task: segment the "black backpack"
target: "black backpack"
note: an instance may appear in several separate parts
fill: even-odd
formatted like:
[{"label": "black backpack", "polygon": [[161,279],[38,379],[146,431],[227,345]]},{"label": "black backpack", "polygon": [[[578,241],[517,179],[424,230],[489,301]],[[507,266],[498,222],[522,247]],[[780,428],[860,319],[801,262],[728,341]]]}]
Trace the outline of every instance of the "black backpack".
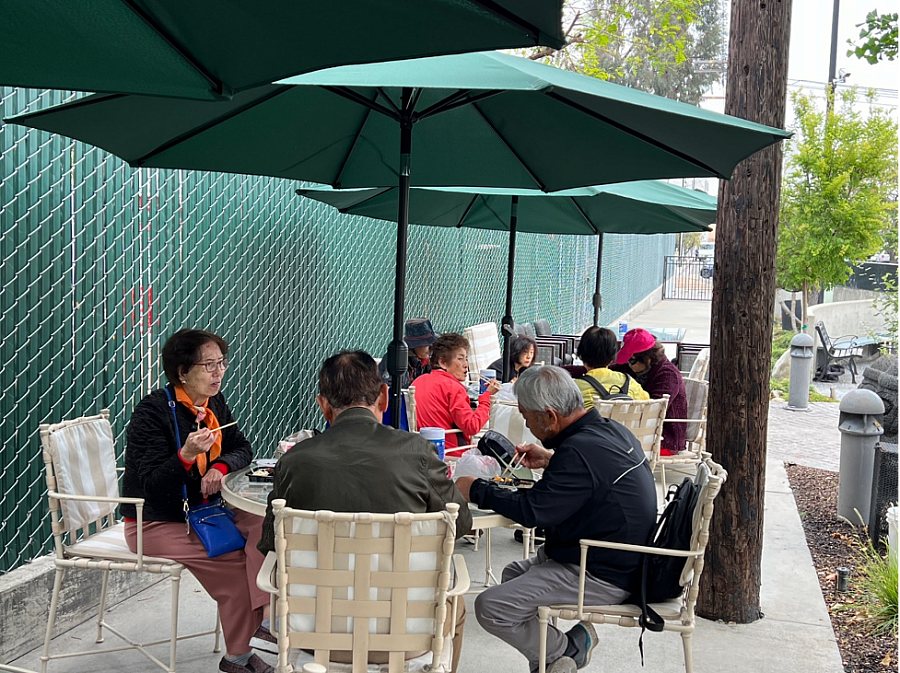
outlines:
[{"label": "black backpack", "polygon": [[618,391],[612,392],[608,390],[595,378],[589,375],[585,374],[582,378],[598,392],[602,400],[632,399],[628,394],[631,377],[625,373],[625,382],[620,386],[610,386]]},{"label": "black backpack", "polygon": [[[663,602],[680,596],[683,589],[679,582],[686,561],[684,557],[643,554],[641,564],[641,587],[639,596],[631,597],[639,599],[635,603],[641,607],[641,627],[657,632],[663,630],[664,622],[657,612],[648,606],[648,603]],[[659,518],[647,546],[680,550],[690,550],[694,512],[700,491],[700,486],[692,481],[689,477],[685,477],[680,485],[671,485],[666,496],[668,503]]]}]

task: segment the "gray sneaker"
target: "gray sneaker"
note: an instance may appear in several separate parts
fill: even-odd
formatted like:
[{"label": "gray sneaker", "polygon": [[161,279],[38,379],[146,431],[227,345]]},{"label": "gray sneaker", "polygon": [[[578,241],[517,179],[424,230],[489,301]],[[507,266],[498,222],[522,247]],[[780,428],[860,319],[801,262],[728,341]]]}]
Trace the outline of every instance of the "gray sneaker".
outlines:
[{"label": "gray sneaker", "polygon": [[593,649],[597,646],[598,640],[597,634],[593,624],[587,621],[581,621],[569,630],[566,634],[569,644],[566,652],[571,656],[578,669],[582,669],[588,665],[591,659]]},{"label": "gray sneaker", "polygon": [[562,656],[546,667],[546,673],[576,673],[577,667],[574,658],[567,656]]}]

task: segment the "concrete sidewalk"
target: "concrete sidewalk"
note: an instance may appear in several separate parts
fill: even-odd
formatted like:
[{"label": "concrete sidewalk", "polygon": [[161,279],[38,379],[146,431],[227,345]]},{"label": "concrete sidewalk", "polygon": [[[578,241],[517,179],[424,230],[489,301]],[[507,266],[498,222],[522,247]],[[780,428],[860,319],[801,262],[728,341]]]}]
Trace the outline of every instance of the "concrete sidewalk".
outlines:
[{"label": "concrete sidewalk", "polygon": [[[843,672],[843,667],[796,507],[780,458],[769,458],[767,475],[761,604],[765,617],[750,625],[732,625],[699,619],[693,641],[695,671],[709,673],[759,673],[793,671]],[[640,673],[674,673],[683,671],[681,640],[677,634],[644,634],[645,665],[642,669],[638,647],[639,630],[608,626],[597,627],[602,642],[587,672],[594,673],[613,671]],[[126,633],[146,640],[164,637],[168,621],[169,597],[167,582],[162,582],[115,606],[109,613],[109,621],[120,626]],[[526,673],[526,662],[516,651],[482,631],[473,616],[471,596],[466,599],[470,615],[465,628],[465,645],[459,673],[482,673],[489,665],[493,673]],[[50,671],[70,673],[139,672],[159,670],[136,652],[128,652],[51,662]],[[208,628],[215,616],[215,605],[188,573],[182,581],[180,632],[185,633]],[[216,671],[220,655],[213,654],[211,637],[179,643],[179,671]],[[510,561],[521,557],[521,546],[512,540],[512,531],[494,531],[493,564],[495,571]],[[58,637],[53,644],[54,651],[74,650],[90,646],[97,631],[88,622]],[[474,583],[484,576],[484,551],[460,542],[457,550],[465,556]],[[38,649],[11,664],[27,669],[40,670]],[[157,646],[156,655],[165,658],[166,648]],[[107,647],[117,639],[107,635]],[[36,648],[43,634],[35,633]],[[724,488],[739,487],[731,481]],[[813,423],[816,417],[803,415]]]}]

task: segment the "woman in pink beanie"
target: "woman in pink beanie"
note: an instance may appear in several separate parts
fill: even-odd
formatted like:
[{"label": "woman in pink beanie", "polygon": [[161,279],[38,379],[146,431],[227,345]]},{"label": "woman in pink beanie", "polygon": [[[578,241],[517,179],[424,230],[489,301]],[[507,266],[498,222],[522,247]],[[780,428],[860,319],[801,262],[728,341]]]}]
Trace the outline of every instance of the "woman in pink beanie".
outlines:
[{"label": "woman in pink beanie", "polygon": [[[687,401],[684,383],[680,371],[665,355],[664,347],[658,343],[655,337],[644,329],[638,328],[629,331],[624,335],[623,344],[616,357],[616,364],[610,369],[636,375],[644,390],[653,398],[660,398],[664,395],[670,395],[666,418],[681,419],[687,418]],[[661,455],[672,455],[685,449],[686,441],[686,423],[663,423]]]}]

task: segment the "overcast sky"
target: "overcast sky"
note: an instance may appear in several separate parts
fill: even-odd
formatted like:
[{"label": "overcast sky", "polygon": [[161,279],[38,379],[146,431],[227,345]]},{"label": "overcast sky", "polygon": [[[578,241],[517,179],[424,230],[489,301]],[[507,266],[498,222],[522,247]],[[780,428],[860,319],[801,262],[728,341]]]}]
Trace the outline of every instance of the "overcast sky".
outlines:
[{"label": "overcast sky", "polygon": [[[824,84],[828,76],[833,4],[832,0],[793,0],[792,25],[789,64],[789,80],[810,80]],[[900,71],[900,62],[882,62],[871,66],[865,60],[845,55],[849,47],[846,40],[857,38],[860,30],[855,24],[863,23],[868,12],[876,8],[882,11],[896,11],[896,0],[840,0],[837,69],[844,68],[851,73],[848,84],[855,84],[865,88],[874,87],[893,89],[893,103],[896,104],[896,92]]]}]

